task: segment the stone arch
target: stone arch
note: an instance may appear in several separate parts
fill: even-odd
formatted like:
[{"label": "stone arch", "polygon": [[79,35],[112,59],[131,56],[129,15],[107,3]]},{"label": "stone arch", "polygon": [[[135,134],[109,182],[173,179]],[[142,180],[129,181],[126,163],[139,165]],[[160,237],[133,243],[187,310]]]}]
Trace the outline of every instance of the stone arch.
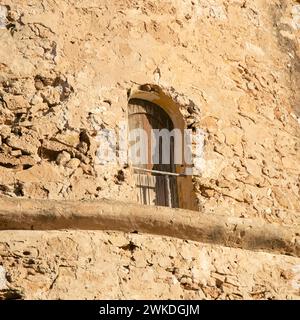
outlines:
[{"label": "stone arch", "polygon": [[[188,127],[180,110],[182,106],[173,99],[170,94],[158,85],[148,84],[132,87],[128,94],[128,103],[134,99],[139,99],[143,100],[148,101],[160,107],[167,113],[171,120],[173,124],[174,128],[179,129],[183,135],[183,131]],[[193,210],[198,210],[198,206],[197,199],[194,189],[193,180],[191,175],[183,175],[188,167],[184,162],[182,165],[175,165],[175,172],[181,175],[177,177],[177,183],[178,205],[179,208]],[[184,154],[183,156],[184,149],[182,149],[182,159],[184,159]]]}]

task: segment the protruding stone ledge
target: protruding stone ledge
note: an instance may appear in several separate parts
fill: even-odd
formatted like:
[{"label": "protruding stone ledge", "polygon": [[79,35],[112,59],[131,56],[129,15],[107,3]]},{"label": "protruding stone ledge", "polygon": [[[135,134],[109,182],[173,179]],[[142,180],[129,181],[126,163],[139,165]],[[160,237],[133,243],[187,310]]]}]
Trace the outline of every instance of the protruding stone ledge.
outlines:
[{"label": "protruding stone ledge", "polygon": [[300,257],[300,227],[289,228],[274,224],[269,224],[257,219],[243,219],[178,209],[171,209],[162,207],[144,206],[132,203],[126,203],[108,200],[92,201],[61,201],[8,198],[2,197],[0,201],[0,230],[53,230],[70,229],[93,230],[104,230],[146,233],[226,246],[251,250],[258,250],[281,254],[285,254]]}]

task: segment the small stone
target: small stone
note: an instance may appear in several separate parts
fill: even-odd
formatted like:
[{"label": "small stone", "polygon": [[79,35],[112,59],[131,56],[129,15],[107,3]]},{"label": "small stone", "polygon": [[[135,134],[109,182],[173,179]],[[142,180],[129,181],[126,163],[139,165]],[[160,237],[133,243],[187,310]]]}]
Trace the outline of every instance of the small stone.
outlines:
[{"label": "small stone", "polygon": [[3,125],[0,128],[0,135],[1,135],[3,139],[5,139],[10,136],[11,132],[11,128],[9,126]]},{"label": "small stone", "polygon": [[89,148],[88,149],[88,144],[85,142],[80,142],[77,148],[78,150],[79,151],[84,154],[85,154],[87,153]]},{"label": "small stone", "polygon": [[65,165],[70,161],[71,157],[69,153],[65,151],[62,151],[58,156],[56,160],[56,163],[59,165]]},{"label": "small stone", "polygon": [[287,280],[291,280],[295,277],[294,273],[290,270],[283,270],[280,275],[283,279]]},{"label": "small stone", "polygon": [[41,97],[38,95],[34,95],[30,102],[31,105],[36,105],[42,103],[43,101],[42,97]]},{"label": "small stone", "polygon": [[35,88],[38,90],[42,90],[44,87],[44,85],[41,79],[40,78],[36,78],[35,81]]},{"label": "small stone", "polygon": [[181,284],[185,286],[191,286],[192,284],[193,283],[191,278],[189,277],[183,276],[180,281],[180,285]]},{"label": "small stone", "polygon": [[270,208],[266,208],[265,211],[266,214],[271,214],[272,213],[272,209]]},{"label": "small stone", "polygon": [[13,150],[9,153],[11,153],[11,156],[17,156],[15,157],[20,156],[22,155],[22,154],[21,150]]},{"label": "small stone", "polygon": [[80,164],[81,163],[79,159],[75,158],[74,158],[69,161],[68,162],[66,165],[67,168],[74,170],[74,169],[78,168],[78,167]]},{"label": "small stone", "polygon": [[254,83],[252,82],[248,82],[247,84],[247,88],[252,91],[256,89],[256,87]]}]

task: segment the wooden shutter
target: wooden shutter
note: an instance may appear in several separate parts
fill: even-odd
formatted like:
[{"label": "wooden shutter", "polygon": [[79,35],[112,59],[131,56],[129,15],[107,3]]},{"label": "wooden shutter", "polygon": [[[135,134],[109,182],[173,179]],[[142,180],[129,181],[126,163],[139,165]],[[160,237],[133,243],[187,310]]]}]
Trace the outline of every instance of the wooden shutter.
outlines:
[{"label": "wooden shutter", "polygon": [[[132,99],[129,103],[128,114],[129,112],[129,130],[140,128],[146,131],[148,138],[148,162],[145,164],[133,164],[137,169],[135,169],[134,174],[137,190],[137,198],[140,203],[148,205],[155,205],[173,207],[178,207],[177,182],[176,176],[169,175],[166,173],[175,173],[174,154],[174,142],[172,138],[170,145],[170,164],[152,164],[150,157],[152,153],[151,136],[151,129],[164,129],[173,130],[173,124],[167,113],[159,106],[147,101],[139,99]],[[144,172],[138,169],[145,169],[151,171],[157,171],[164,172],[167,174],[160,174],[153,172]],[[161,155],[162,147],[162,142],[160,139],[159,143],[160,147],[159,149]]]}]

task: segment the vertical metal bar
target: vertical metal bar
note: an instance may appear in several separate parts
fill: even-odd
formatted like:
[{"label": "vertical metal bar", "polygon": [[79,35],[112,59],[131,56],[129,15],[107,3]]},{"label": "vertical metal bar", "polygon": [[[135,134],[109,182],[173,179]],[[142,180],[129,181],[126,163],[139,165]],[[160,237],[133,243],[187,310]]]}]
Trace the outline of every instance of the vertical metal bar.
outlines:
[{"label": "vertical metal bar", "polygon": [[167,205],[168,207],[172,207],[172,199],[170,187],[170,181],[169,176],[166,175],[165,177],[166,185],[167,196],[166,194],[167,197],[166,197],[168,201]]}]

